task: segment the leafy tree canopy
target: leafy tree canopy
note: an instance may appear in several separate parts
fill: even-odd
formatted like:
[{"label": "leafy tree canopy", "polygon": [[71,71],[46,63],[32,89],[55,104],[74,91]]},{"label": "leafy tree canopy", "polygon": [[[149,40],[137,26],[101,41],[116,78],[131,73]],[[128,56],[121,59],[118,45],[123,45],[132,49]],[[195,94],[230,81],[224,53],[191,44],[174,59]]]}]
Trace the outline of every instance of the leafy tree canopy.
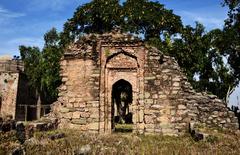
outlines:
[{"label": "leafy tree canopy", "polygon": [[172,39],[169,34],[165,33],[164,38],[162,42],[154,39],[149,41],[149,43],[157,47],[162,51],[170,56],[175,57],[181,67],[187,75],[188,79],[196,90],[201,91],[206,91],[214,94],[221,98],[225,98],[229,87],[234,87],[237,83],[237,79],[235,79],[232,71],[230,66],[226,65],[224,61],[225,57],[224,51],[225,51],[223,44],[225,41],[223,36],[225,34],[222,30],[218,29],[213,30],[207,33],[203,25],[197,22],[196,21],[196,26],[192,27],[188,25],[184,27],[178,36]]},{"label": "leafy tree canopy", "polygon": [[153,37],[159,38],[162,32],[166,31],[172,34],[178,32],[182,28],[182,23],[180,17],[176,15],[170,10],[165,9],[163,5],[157,2],[153,2],[146,0],[127,0],[121,5],[119,4],[119,0],[93,0],[93,1],[77,8],[72,18],[69,19],[64,25],[64,30],[62,34],[62,39],[61,44],[65,45],[70,42],[77,38],[83,33],[102,33],[111,31],[114,26],[118,26],[122,27],[124,31],[129,32],[136,33],[140,33],[144,35],[146,39]]},{"label": "leafy tree canopy", "polygon": [[[224,0],[224,4],[227,5],[228,5],[229,9],[228,14],[229,18],[226,21],[226,25],[229,26],[234,26],[238,25],[239,26],[240,24],[240,0]],[[239,28],[238,26],[238,30],[240,30],[240,26]]]},{"label": "leafy tree canopy", "polygon": [[44,35],[45,44],[43,49],[42,52],[39,48],[35,47],[32,47],[20,46],[19,51],[20,49],[20,54],[23,61],[24,62],[25,72],[30,81],[31,85],[36,89],[37,89],[37,94],[35,95],[40,95],[46,102],[50,102],[50,103],[56,99],[57,95],[57,88],[60,84],[61,80],[59,75],[60,67],[59,62],[62,55],[62,50],[59,45],[59,35],[56,30],[57,29],[53,28]]},{"label": "leafy tree canopy", "polygon": [[225,4],[229,5],[229,19],[226,20],[226,28],[223,30],[217,29],[207,32],[202,24],[196,23],[196,27],[187,26],[183,26],[180,17],[176,15],[170,10],[166,9],[161,3],[147,0],[127,0],[121,5],[118,0],[92,0],[91,2],[78,7],[74,13],[73,17],[69,19],[64,25],[64,30],[59,35],[54,28],[44,35],[45,45],[42,51],[35,47],[30,47],[20,46],[21,55],[25,65],[26,73],[34,86],[46,96],[50,96],[50,100],[55,99],[57,95],[57,87],[60,83],[59,70],[59,61],[61,57],[63,49],[71,42],[79,38],[84,34],[89,33],[103,33],[111,31],[116,26],[120,26],[126,32],[141,34],[146,42],[151,45],[155,46],[165,53],[176,58],[179,64],[186,73],[189,80],[195,88],[200,91],[207,91],[212,93],[223,99],[229,87],[235,86],[238,82],[240,78],[240,61],[239,42],[240,38],[239,13],[239,0],[225,0]]},{"label": "leafy tree canopy", "polygon": [[229,9],[228,14],[228,18],[229,19],[225,20],[224,37],[224,41],[222,45],[224,46],[224,54],[227,55],[228,55],[228,62],[231,66],[233,68],[235,77],[239,79],[240,79],[240,0],[224,0],[224,4],[228,5]]}]

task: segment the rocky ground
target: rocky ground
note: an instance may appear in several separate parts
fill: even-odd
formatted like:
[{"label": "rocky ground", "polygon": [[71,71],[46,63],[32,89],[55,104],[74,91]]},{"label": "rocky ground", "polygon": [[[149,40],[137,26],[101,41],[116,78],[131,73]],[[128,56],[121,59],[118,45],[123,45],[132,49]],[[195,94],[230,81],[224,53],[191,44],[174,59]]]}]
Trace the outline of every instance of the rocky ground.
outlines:
[{"label": "rocky ground", "polygon": [[212,135],[203,140],[198,141],[189,134],[186,134],[182,136],[176,137],[157,135],[140,135],[129,133],[116,133],[109,135],[102,135],[86,133],[82,133],[75,130],[53,130],[55,131],[40,132],[36,132],[33,137],[21,143],[16,136],[16,132],[14,131],[0,133],[0,154],[13,154],[17,155],[20,154],[59,155],[69,155],[92,154],[155,154],[175,154],[173,155],[180,154],[195,154],[199,155],[204,154],[220,154],[224,155],[229,154],[240,154],[240,133],[227,132],[212,130],[207,132]]}]

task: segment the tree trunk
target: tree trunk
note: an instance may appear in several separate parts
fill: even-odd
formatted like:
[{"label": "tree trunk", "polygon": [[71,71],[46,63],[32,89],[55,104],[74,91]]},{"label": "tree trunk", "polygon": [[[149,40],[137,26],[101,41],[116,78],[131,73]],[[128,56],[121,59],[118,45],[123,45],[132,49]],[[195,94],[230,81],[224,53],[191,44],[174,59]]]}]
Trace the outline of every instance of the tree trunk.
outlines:
[{"label": "tree trunk", "polygon": [[37,119],[40,119],[41,115],[41,96],[39,92],[37,90],[36,93],[38,98],[37,101],[37,115],[36,113]]}]

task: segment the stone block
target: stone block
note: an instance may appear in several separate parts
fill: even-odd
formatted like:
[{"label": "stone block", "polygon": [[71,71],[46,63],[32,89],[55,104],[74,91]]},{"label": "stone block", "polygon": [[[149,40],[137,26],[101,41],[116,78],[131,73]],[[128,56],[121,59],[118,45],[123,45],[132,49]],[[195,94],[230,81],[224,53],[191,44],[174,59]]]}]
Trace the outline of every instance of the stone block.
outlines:
[{"label": "stone block", "polygon": [[143,122],[144,116],[144,112],[145,111],[141,110],[139,112],[139,121],[140,123]]},{"label": "stone block", "polygon": [[184,110],[188,108],[184,105],[178,105],[178,109],[180,110]]},{"label": "stone block", "polygon": [[87,112],[82,112],[80,115],[80,117],[86,118],[90,117],[90,114]]},{"label": "stone block", "polygon": [[89,123],[88,125],[88,129],[93,130],[98,130],[99,127],[99,123],[95,122],[97,123]]},{"label": "stone block", "polygon": [[169,69],[164,69],[163,68],[162,73],[168,73],[172,71]]},{"label": "stone block", "polygon": [[159,99],[166,99],[167,97],[167,95],[161,94],[160,96],[159,94]]},{"label": "stone block", "polygon": [[151,94],[149,92],[145,92],[144,95],[147,100],[149,98]]},{"label": "stone block", "polygon": [[145,108],[144,110],[144,114],[147,115],[154,114],[152,113],[156,112],[156,110],[150,109]]},{"label": "stone block", "polygon": [[179,87],[180,85],[180,83],[178,82],[174,82],[172,86],[175,87]]},{"label": "stone block", "polygon": [[158,110],[164,108],[162,105],[158,104],[155,104],[150,107],[154,109],[154,110]]},{"label": "stone block", "polygon": [[148,77],[144,77],[145,80],[153,80],[157,78],[154,76],[150,76]]},{"label": "stone block", "polygon": [[68,108],[62,107],[60,109],[61,114],[62,113],[68,113],[70,110]]},{"label": "stone block", "polygon": [[90,118],[99,118],[99,112],[93,112],[95,113],[91,113]]},{"label": "stone block", "polygon": [[177,76],[173,78],[172,81],[176,82],[180,82],[181,81],[181,77],[179,76]]},{"label": "stone block", "polygon": [[144,120],[146,124],[153,124],[154,122],[154,117],[151,115],[144,115]]},{"label": "stone block", "polygon": [[72,117],[73,119],[80,118],[80,113],[82,112],[77,111],[75,112],[73,112]]},{"label": "stone block", "polygon": [[62,116],[64,118],[71,119],[72,117],[72,112],[67,112],[69,113],[63,113]]},{"label": "stone block", "polygon": [[152,97],[154,99],[158,99],[158,94],[153,94]]},{"label": "stone block", "polygon": [[77,119],[72,119],[71,122],[72,123],[74,124],[85,125],[87,122],[85,118],[81,118]]},{"label": "stone block", "polygon": [[178,115],[182,115],[187,114],[188,110],[178,110],[177,113]]},{"label": "stone block", "polygon": [[153,99],[146,99],[145,102],[147,104],[153,104]]},{"label": "stone block", "polygon": [[67,77],[63,77],[62,80],[62,82],[64,82],[68,81],[68,78]]},{"label": "stone block", "polygon": [[223,120],[219,122],[221,123],[219,124],[224,124],[228,121],[225,120]]},{"label": "stone block", "polygon": [[73,103],[77,101],[76,100],[75,98],[70,98],[69,101],[69,103]]}]

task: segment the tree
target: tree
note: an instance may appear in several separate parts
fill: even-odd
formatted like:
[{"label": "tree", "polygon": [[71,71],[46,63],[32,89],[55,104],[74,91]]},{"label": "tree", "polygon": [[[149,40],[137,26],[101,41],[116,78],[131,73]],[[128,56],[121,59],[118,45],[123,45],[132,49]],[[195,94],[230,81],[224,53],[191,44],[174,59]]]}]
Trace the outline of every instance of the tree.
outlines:
[{"label": "tree", "polygon": [[42,68],[44,71],[42,75],[42,77],[44,88],[44,95],[47,100],[48,103],[50,103],[56,100],[58,92],[57,91],[57,87],[61,84],[60,71],[60,60],[62,56],[63,52],[62,48],[59,45],[60,37],[55,28],[52,28],[51,30],[47,32],[44,36],[45,44],[43,49],[42,52],[43,63]]},{"label": "tree", "polygon": [[163,5],[157,2],[153,2],[146,0],[126,0],[121,7],[118,0],[93,0],[93,1],[77,8],[72,18],[69,19],[64,25],[64,30],[61,35],[61,45],[64,47],[70,42],[81,37],[81,34],[86,33],[102,33],[112,31],[113,27],[118,26],[122,27],[125,32],[138,33],[144,35],[146,40],[155,37],[160,38],[160,35],[165,31],[169,32],[169,34],[173,34],[180,31],[182,24],[180,17],[176,15],[170,10],[165,9]]},{"label": "tree", "polygon": [[36,90],[37,102],[37,118],[40,118],[41,111],[41,92],[43,91],[42,78],[41,76],[43,72],[42,67],[43,63],[42,59],[42,55],[38,47],[30,47],[20,46],[19,48],[21,57],[24,63],[24,67],[25,69],[24,71],[28,78],[32,87]]},{"label": "tree", "polygon": [[[240,0],[224,0],[224,4],[228,6],[229,8],[228,14],[229,18],[224,22],[226,22],[226,26],[231,26],[229,27],[233,26],[237,27],[237,25],[239,26],[240,24]],[[240,30],[240,29],[238,26],[238,30]]]},{"label": "tree", "polygon": [[228,62],[231,66],[233,70],[235,76],[239,81],[240,79],[240,35],[240,0],[224,0],[224,4],[227,5],[228,5],[229,9],[228,14],[228,18],[229,19],[225,20],[224,37],[223,46],[224,44],[224,54],[228,56]]},{"label": "tree", "polygon": [[159,39],[161,34],[166,31],[167,32],[172,35],[180,31],[182,27],[182,23],[180,17],[174,14],[173,14],[172,10],[168,10],[164,8],[164,5],[163,5],[158,2],[153,2],[145,0],[127,0],[123,5],[124,18],[124,22],[121,26],[126,29],[125,30],[125,31],[129,31],[133,33],[139,33],[144,35],[145,40],[148,40],[152,38],[157,38]]},{"label": "tree", "polygon": [[102,33],[106,32],[111,31],[113,27],[120,24],[123,20],[122,12],[121,8],[122,8],[119,3],[119,0],[93,0],[93,1],[82,6],[79,6],[74,13],[73,17],[68,20],[64,25],[64,30],[61,35],[61,45],[64,47],[69,43],[75,39],[78,39],[81,34],[84,33]]},{"label": "tree", "polygon": [[57,87],[60,85],[61,81],[59,73],[60,71],[60,66],[59,62],[63,52],[59,45],[59,41],[60,37],[55,28],[53,28],[44,35],[45,44],[43,49],[41,52],[39,48],[35,47],[30,47],[20,46],[19,51],[20,49],[20,54],[23,61],[25,70],[24,71],[28,78],[32,87],[37,90],[36,91],[36,96],[38,97],[37,106],[38,108],[37,113],[37,118],[40,118],[41,104],[47,104],[51,103],[56,100],[57,96]]},{"label": "tree", "polygon": [[234,75],[229,66],[225,64],[223,60],[225,59],[224,54],[224,46],[222,46],[224,40],[223,37],[224,34],[222,30],[219,29],[213,30],[207,33],[203,25],[197,22],[195,27],[188,26],[184,27],[177,37],[173,38],[167,33],[164,34],[162,42],[158,40],[150,40],[149,43],[157,47],[166,54],[176,58],[181,68],[183,69],[187,76],[189,81],[197,91],[206,91],[216,95],[221,98],[225,98],[228,88],[235,86],[237,82]]}]

